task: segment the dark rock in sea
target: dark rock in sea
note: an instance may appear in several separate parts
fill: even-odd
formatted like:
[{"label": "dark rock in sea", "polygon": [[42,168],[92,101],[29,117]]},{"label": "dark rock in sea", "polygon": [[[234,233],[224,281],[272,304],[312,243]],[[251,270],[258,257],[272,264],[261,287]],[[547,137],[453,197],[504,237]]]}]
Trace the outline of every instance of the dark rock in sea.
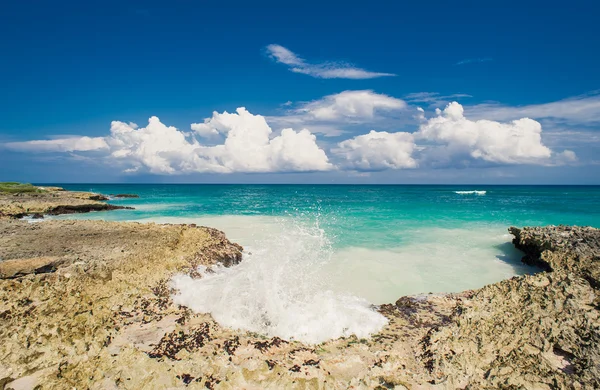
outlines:
[{"label": "dark rock in sea", "polygon": [[48,211],[47,214],[52,215],[84,213],[95,211],[117,210],[120,209],[134,209],[133,207],[112,205],[112,204],[101,203],[99,204],[68,205],[60,206]]},{"label": "dark rock in sea", "polygon": [[111,195],[115,198],[139,198],[139,195],[135,194],[114,194],[116,195]]},{"label": "dark rock in sea", "polygon": [[91,194],[88,199],[98,201],[105,201],[109,200],[109,198],[103,195],[99,194]]},{"label": "dark rock in sea", "polygon": [[34,219],[42,219],[44,218],[43,214],[38,213],[34,213],[36,214],[33,214],[31,218]]}]

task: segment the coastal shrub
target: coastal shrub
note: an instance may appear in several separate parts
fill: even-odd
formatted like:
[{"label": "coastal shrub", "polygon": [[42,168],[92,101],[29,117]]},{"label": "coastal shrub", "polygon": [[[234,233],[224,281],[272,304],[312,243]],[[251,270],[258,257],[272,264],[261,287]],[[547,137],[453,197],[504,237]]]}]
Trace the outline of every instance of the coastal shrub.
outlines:
[{"label": "coastal shrub", "polygon": [[33,185],[28,183],[10,182],[0,182],[0,193],[9,193],[13,194],[20,193],[29,193],[36,192],[40,193],[44,191]]}]

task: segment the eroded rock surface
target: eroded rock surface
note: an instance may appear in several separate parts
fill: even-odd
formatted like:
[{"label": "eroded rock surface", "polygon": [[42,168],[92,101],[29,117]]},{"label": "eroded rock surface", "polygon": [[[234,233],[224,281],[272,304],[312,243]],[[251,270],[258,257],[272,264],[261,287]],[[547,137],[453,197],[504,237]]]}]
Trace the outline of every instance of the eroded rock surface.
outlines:
[{"label": "eroded rock surface", "polygon": [[524,261],[542,266],[551,271],[511,279],[487,286],[475,292],[471,298],[457,305],[449,326],[432,328],[423,344],[423,353],[433,376],[450,387],[495,388],[600,388],[600,330],[599,311],[600,231],[593,228],[561,227],[510,229],[516,246],[526,253]]},{"label": "eroded rock surface", "polygon": [[89,192],[81,192],[65,191],[59,187],[38,187],[42,192],[6,193],[0,192],[0,217],[11,218],[20,218],[29,215],[38,218],[43,217],[44,214],[53,215],[63,214],[82,213],[93,211],[113,210],[117,209],[132,208],[110,204],[103,202],[109,199],[103,195]]},{"label": "eroded rock surface", "polygon": [[232,266],[241,260],[241,248],[229,242],[220,231],[193,226],[73,221],[53,221],[36,224],[0,220],[0,258],[10,260],[49,257],[62,259],[55,272],[26,274],[0,281],[0,388],[24,384],[43,388],[144,389],[198,388],[221,389],[372,389],[597,388],[599,375],[598,268],[599,231],[595,229],[559,227],[512,229],[516,244],[527,253],[527,261],[544,265],[552,271],[514,278],[473,291],[454,294],[401,297],[395,304],[383,305],[378,309],[390,320],[383,330],[369,339],[343,338],[314,346],[221,327],[208,315],[195,314],[172,303],[168,280],[176,271],[195,275],[195,267],[220,262]]}]

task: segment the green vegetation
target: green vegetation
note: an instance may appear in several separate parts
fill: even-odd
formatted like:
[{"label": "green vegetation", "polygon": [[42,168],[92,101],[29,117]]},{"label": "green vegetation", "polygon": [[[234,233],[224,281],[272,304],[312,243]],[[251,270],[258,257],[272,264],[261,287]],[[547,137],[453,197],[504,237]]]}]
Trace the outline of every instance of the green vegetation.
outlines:
[{"label": "green vegetation", "polygon": [[40,193],[44,192],[44,191],[35,186],[28,183],[8,182],[0,182],[0,193],[10,193],[14,194],[19,193],[27,193],[36,192]]}]

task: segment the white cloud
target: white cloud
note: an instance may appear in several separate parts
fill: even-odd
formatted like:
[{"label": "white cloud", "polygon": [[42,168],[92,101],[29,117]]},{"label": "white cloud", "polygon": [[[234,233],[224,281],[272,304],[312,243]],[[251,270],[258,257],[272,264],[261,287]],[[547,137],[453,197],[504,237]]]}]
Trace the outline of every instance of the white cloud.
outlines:
[{"label": "white cloud", "polygon": [[507,123],[503,123],[487,120],[471,121],[464,116],[463,107],[454,101],[448,105],[443,111],[437,110],[437,115],[423,122],[415,136],[419,140],[431,141],[435,144],[440,144],[445,147],[444,154],[461,156],[467,155],[472,158],[494,163],[513,164],[527,163],[536,164],[547,164],[552,154],[551,150],[543,144],[541,139],[542,127],[540,123],[528,118],[523,118]]},{"label": "white cloud", "polygon": [[280,130],[291,127],[294,128],[303,128],[307,129],[312,133],[321,135],[325,137],[336,137],[348,132],[343,129],[345,123],[318,121],[305,115],[287,114],[288,115],[270,116],[265,117],[265,118],[271,127],[276,130]]},{"label": "white cloud", "polygon": [[199,136],[208,138],[211,137],[216,136],[220,134],[218,130],[215,128],[209,126],[205,123],[192,123],[191,125],[191,129],[195,131]]},{"label": "white cloud", "polygon": [[571,150],[564,150],[563,152],[559,153],[556,154],[555,159],[555,163],[558,165],[572,164],[577,162],[578,158],[576,154]]},{"label": "white cloud", "polygon": [[407,106],[403,100],[376,93],[371,90],[348,90],[337,94],[329,95],[317,100],[297,104],[280,115],[266,117],[267,121],[277,130],[287,127],[307,128],[313,133],[321,134],[327,137],[336,137],[348,132],[352,126],[360,124],[378,125],[392,125],[389,115],[404,111]]},{"label": "white cloud", "polygon": [[332,121],[344,118],[356,120],[372,119],[377,111],[386,111],[401,110],[406,108],[406,104],[403,100],[395,98],[382,94],[378,94],[370,90],[357,90],[355,91],[345,91],[337,94],[326,96],[321,99],[307,103],[296,110],[299,113],[305,114],[315,119],[320,120]]},{"label": "white cloud", "polygon": [[106,140],[110,147],[110,154],[111,158],[123,161],[128,165],[133,165],[133,169],[139,170],[143,167],[147,168],[151,173],[168,174],[196,170],[209,170],[209,166],[199,154],[202,146],[194,139],[188,139],[185,134],[174,127],[164,125],[157,117],[153,116],[149,119],[147,127],[142,128],[119,121],[112,121],[110,130],[111,134]]},{"label": "white cloud", "polygon": [[[158,174],[260,172],[293,172],[326,171],[334,168],[362,171],[438,167],[478,167],[508,164],[562,165],[579,163],[576,155],[573,148],[585,159],[585,154],[576,143],[565,142],[572,137],[587,137],[588,143],[598,141],[587,132],[565,131],[547,126],[547,122],[520,117],[509,120],[475,119],[469,114],[474,107],[467,107],[467,116],[460,104],[453,102],[427,119],[424,110],[411,105],[409,111],[404,100],[366,90],[358,90],[329,95],[314,101],[291,104],[279,109],[282,115],[266,117],[253,114],[241,107],[234,112],[216,112],[202,122],[191,124],[191,131],[183,131],[164,124],[156,117],[151,117],[146,127],[139,128],[135,123],[112,122],[110,134],[105,137],[74,137],[6,143],[5,147],[15,150],[38,152],[64,152],[76,157],[87,157],[118,165],[126,172],[149,172]],[[443,97],[435,93],[420,93],[405,96],[412,101],[428,102]],[[596,96],[568,100],[549,104],[577,102],[585,107],[594,103]],[[350,133],[346,140],[317,140],[316,133],[335,138]],[[406,124],[415,124],[415,112],[418,125],[417,132],[406,133]],[[528,106],[531,112],[547,112],[536,106]],[[586,108],[577,112],[589,116],[596,115]],[[575,109],[565,110],[561,115],[573,114]],[[325,150],[331,150],[331,162]],[[199,137],[211,138],[210,143]],[[377,129],[365,134],[366,129]],[[498,116],[507,114],[495,111]],[[521,112],[511,111],[511,116]],[[542,124],[545,130],[542,139]],[[559,144],[559,150],[553,150]]]},{"label": "white cloud", "polygon": [[324,151],[317,146],[315,136],[307,130],[295,131],[289,128],[282,130],[280,135],[271,139],[269,138],[272,132],[264,117],[259,115],[253,115],[243,108],[238,108],[236,114],[222,113],[223,114],[214,113],[212,118],[203,124],[223,134],[227,134],[224,144],[209,148],[205,154],[210,160],[216,162],[231,172],[262,172],[285,171],[320,171],[327,170],[332,168]]},{"label": "white cloud", "polygon": [[317,78],[330,79],[334,78],[355,79],[367,79],[390,76],[395,76],[395,74],[387,73],[373,72],[342,63],[328,62],[317,64],[310,64],[285,47],[275,44],[271,44],[266,47],[267,52],[275,61],[289,66],[292,72],[304,74]]},{"label": "white cloud", "polygon": [[14,142],[6,143],[5,146],[10,149],[21,151],[59,152],[65,152],[88,151],[107,149],[108,147],[103,137],[71,136],[73,137],[62,138],[50,140],[36,140],[20,142]]},{"label": "white cloud", "polygon": [[109,153],[107,160],[121,162],[127,167],[124,172],[138,172],[146,170],[156,174],[175,174],[197,172],[226,173],[241,172],[284,172],[325,171],[333,168],[326,154],[316,143],[316,137],[307,130],[295,131],[289,128],[282,131],[280,135],[271,138],[272,131],[262,116],[252,114],[244,108],[238,108],[236,113],[214,113],[212,117],[196,127],[203,134],[222,134],[226,137],[223,143],[215,146],[205,146],[198,142],[193,135],[181,131],[174,127],[165,125],[156,117],[150,117],[147,127],[139,128],[136,124],[112,121],[109,136],[102,138],[79,137],[44,141],[29,141],[7,145],[16,149],[38,151],[86,151],[102,149]]},{"label": "white cloud", "polygon": [[547,118],[566,121],[572,123],[588,124],[594,122],[600,122],[600,94],[591,94],[578,96],[549,103],[520,106],[508,106],[495,103],[488,103],[467,107],[467,112],[471,117],[498,120],[509,120],[524,117],[539,119]]},{"label": "white cloud", "polygon": [[405,132],[390,133],[386,132],[378,132],[373,130],[367,134],[358,136],[339,143],[338,148],[333,150],[335,154],[341,157],[350,168],[367,171],[373,170],[412,168],[416,168],[418,164],[412,157],[415,146],[413,135]]},{"label": "white cloud", "polygon": [[404,99],[410,102],[427,103],[434,105],[441,105],[446,104],[452,99],[467,98],[471,98],[472,96],[468,94],[464,94],[460,93],[447,95],[442,95],[436,92],[418,92],[416,93],[411,93],[404,96]]}]

